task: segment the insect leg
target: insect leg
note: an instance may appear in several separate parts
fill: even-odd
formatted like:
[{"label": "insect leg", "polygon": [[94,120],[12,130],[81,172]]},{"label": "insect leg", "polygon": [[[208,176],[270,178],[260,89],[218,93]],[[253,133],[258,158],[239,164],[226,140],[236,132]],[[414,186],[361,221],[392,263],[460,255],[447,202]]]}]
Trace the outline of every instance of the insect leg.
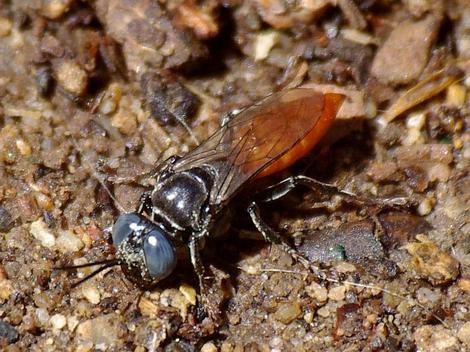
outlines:
[{"label": "insect leg", "polygon": [[140,197],[138,206],[137,207],[136,212],[140,214],[146,213],[150,211],[151,211],[151,207],[152,203],[151,198],[151,192],[144,192]]},{"label": "insect leg", "polygon": [[248,206],[247,210],[251,218],[253,223],[258,230],[263,236],[267,242],[276,244],[281,246],[283,250],[291,255],[293,259],[301,263],[307,270],[311,270],[316,276],[323,280],[327,277],[318,267],[314,266],[294,248],[285,241],[281,236],[281,235],[267,225],[261,217],[260,212],[258,205],[254,201]]},{"label": "insect leg", "polygon": [[218,308],[214,306],[209,299],[209,294],[210,290],[204,281],[204,276],[205,268],[200,256],[199,239],[200,241],[201,236],[196,233],[190,236],[189,243],[190,259],[198,278],[201,295],[201,300],[204,307],[208,316],[215,321],[218,322],[220,319]]},{"label": "insect leg", "polygon": [[[300,185],[328,194],[330,196],[336,195],[348,202],[354,204],[359,207],[370,206],[375,206],[380,209],[393,208],[399,208],[405,206],[407,203],[407,199],[403,197],[398,197],[387,199],[370,199],[362,198],[353,193],[342,190],[333,185],[321,182],[309,177],[302,175],[295,175],[287,178],[265,189],[258,199],[260,202],[268,202],[276,200],[284,196],[294,188]],[[324,206],[328,207],[329,202],[322,202],[317,205],[320,206]]]}]

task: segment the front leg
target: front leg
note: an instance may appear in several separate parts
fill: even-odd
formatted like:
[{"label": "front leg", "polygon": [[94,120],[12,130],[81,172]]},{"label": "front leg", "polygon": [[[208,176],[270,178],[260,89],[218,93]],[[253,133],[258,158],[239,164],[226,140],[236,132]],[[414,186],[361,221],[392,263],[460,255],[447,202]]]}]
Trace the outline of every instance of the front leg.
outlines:
[{"label": "front leg", "polygon": [[202,235],[196,234],[192,234],[189,240],[189,244],[188,244],[190,255],[191,262],[193,266],[195,272],[198,278],[201,296],[201,301],[207,314],[214,322],[219,323],[221,322],[220,312],[219,308],[211,302],[210,297],[210,290],[209,286],[205,282],[205,268],[200,255],[199,241]]},{"label": "front leg", "polygon": [[143,193],[140,197],[138,207],[137,205],[136,212],[139,214],[144,214],[144,213],[148,214],[152,214],[152,209],[151,192],[148,191]]},{"label": "front leg", "polygon": [[258,205],[254,201],[249,205],[247,210],[250,216],[253,223],[258,230],[263,236],[267,242],[276,244],[281,246],[282,249],[287,253],[291,255],[293,259],[299,262],[308,270],[313,272],[319,279],[324,280],[326,279],[326,275],[320,268],[313,265],[301,254],[286,241],[282,237],[281,235],[267,225],[261,217],[260,212]]}]

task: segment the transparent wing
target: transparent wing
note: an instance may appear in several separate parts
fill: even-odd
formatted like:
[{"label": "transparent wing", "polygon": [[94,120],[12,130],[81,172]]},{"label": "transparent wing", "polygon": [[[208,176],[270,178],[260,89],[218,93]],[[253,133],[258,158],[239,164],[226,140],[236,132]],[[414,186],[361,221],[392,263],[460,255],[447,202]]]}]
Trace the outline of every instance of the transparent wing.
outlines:
[{"label": "transparent wing", "polygon": [[[174,166],[174,171],[179,172],[198,167],[206,167],[216,176],[211,191],[211,204],[217,205],[231,198],[247,180],[255,177],[290,151],[306,137],[318,123],[324,111],[325,105],[325,95],[311,89],[298,88],[276,93],[245,109],[235,116],[198,147],[176,162]],[[334,108],[333,120],[342,101],[342,97]]]}]

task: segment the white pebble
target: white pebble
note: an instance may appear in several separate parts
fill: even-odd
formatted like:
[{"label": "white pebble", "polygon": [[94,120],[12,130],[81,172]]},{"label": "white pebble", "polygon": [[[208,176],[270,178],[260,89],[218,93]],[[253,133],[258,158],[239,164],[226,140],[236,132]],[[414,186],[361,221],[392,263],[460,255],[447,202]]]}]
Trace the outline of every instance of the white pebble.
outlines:
[{"label": "white pebble", "polygon": [[82,293],[87,300],[91,303],[96,305],[97,304],[99,303],[101,298],[99,290],[95,287],[87,285],[86,285],[82,287]]},{"label": "white pebble", "polygon": [[263,60],[267,58],[272,48],[276,45],[279,40],[279,33],[274,31],[267,31],[265,32],[259,33],[256,37],[254,45],[254,57],[255,61]]},{"label": "white pebble", "polygon": [[49,230],[47,226],[42,219],[40,219],[30,224],[30,232],[34,238],[35,238],[41,242],[42,246],[47,247],[53,247],[55,244],[55,238],[53,234]]},{"label": "white pebble", "polygon": [[70,253],[75,252],[81,250],[84,246],[83,242],[71,231],[62,231],[59,235],[56,241],[58,247],[61,252],[66,253]]},{"label": "white pebble", "polygon": [[49,321],[54,331],[55,330],[61,330],[62,328],[66,326],[67,322],[66,318],[64,315],[60,314],[56,314],[52,316]]},{"label": "white pebble", "polygon": [[421,130],[422,129],[424,125],[426,120],[426,115],[421,112],[419,113],[410,114],[407,119],[406,124],[408,128],[413,129]]},{"label": "white pebble", "polygon": [[417,209],[418,213],[418,214],[422,216],[427,215],[431,212],[434,207],[435,203],[435,199],[433,197],[429,197],[427,198],[426,198],[419,204]]},{"label": "white pebble", "polygon": [[202,346],[200,351],[203,352],[217,352],[217,348],[213,342],[207,342]]}]

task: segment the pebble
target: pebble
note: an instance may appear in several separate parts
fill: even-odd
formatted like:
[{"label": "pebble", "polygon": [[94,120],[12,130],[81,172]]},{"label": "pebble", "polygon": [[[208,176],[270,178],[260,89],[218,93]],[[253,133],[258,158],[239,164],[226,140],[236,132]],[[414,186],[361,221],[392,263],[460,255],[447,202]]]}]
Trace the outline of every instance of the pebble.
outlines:
[{"label": "pebble", "polygon": [[180,293],[181,292],[191,305],[195,305],[196,303],[196,290],[191,286],[186,284],[182,284],[179,288]]},{"label": "pebble", "polygon": [[151,317],[155,316],[158,311],[158,306],[153,302],[149,299],[145,297],[142,297],[139,302],[138,308],[139,308],[141,315]]},{"label": "pebble", "polygon": [[327,300],[328,296],[328,292],[326,288],[315,282],[313,282],[308,286],[306,287],[306,291],[309,296],[315,299],[320,302],[324,302]]},{"label": "pebble", "polygon": [[10,298],[10,297],[13,292],[13,286],[10,280],[6,279],[1,279],[0,282],[0,303],[3,303]]},{"label": "pebble", "polygon": [[439,285],[455,280],[459,273],[459,262],[447,253],[440,250],[438,246],[431,241],[424,235],[417,235],[416,237],[420,242],[409,243],[405,248],[412,256],[410,267],[416,271],[423,278],[427,280],[432,284]]},{"label": "pebble", "polygon": [[87,300],[91,303],[95,305],[99,303],[101,299],[101,296],[99,291],[96,287],[89,285],[83,285],[82,288],[82,293]]},{"label": "pebble", "polygon": [[100,103],[99,109],[100,113],[107,115],[111,114],[115,112],[119,104],[122,94],[122,89],[120,85],[113,82],[106,91],[105,95]]},{"label": "pebble", "polygon": [[433,209],[436,202],[434,197],[427,197],[423,199],[418,206],[417,211],[421,216],[424,216],[430,214]]},{"label": "pebble", "polygon": [[121,320],[119,315],[112,313],[111,314],[99,316],[93,319],[87,320],[79,324],[76,329],[76,335],[87,342],[90,342],[96,345],[100,344],[104,346],[110,346],[114,344],[118,341],[120,330],[119,328]]},{"label": "pebble", "polygon": [[111,125],[116,128],[122,133],[126,135],[132,135],[137,129],[138,125],[135,116],[132,112],[125,108],[121,108],[114,114],[111,120]]},{"label": "pebble", "polygon": [[16,142],[16,146],[21,155],[26,156],[26,157],[31,155],[32,153],[32,149],[29,143],[23,139],[17,139]]},{"label": "pebble", "polygon": [[78,325],[79,323],[79,321],[77,317],[73,315],[74,316],[71,316],[67,317],[67,327],[70,332],[73,332]]},{"label": "pebble", "polygon": [[19,334],[17,330],[13,326],[6,322],[2,320],[0,320],[0,339],[5,339],[8,344],[11,344],[17,341],[19,337]]},{"label": "pebble", "polygon": [[274,46],[278,43],[279,39],[279,32],[271,30],[269,31],[261,32],[256,35],[254,46],[254,61],[258,61],[266,59],[269,55],[269,53]]},{"label": "pebble", "polygon": [[457,284],[459,289],[466,292],[470,292],[470,279],[461,278],[458,282]]},{"label": "pebble", "polygon": [[355,265],[344,261],[340,261],[335,267],[336,270],[341,273],[355,272],[356,270],[356,269]]},{"label": "pebble", "polygon": [[54,246],[56,241],[54,236],[42,219],[38,219],[37,221],[31,223],[30,228],[30,232],[34,238],[35,238],[41,242],[42,246],[47,247],[49,248]]},{"label": "pebble", "polygon": [[340,301],[344,299],[345,298],[346,288],[345,286],[337,286],[339,287],[334,287],[329,290],[328,294],[328,298],[329,298],[336,301]]},{"label": "pebble", "polygon": [[67,325],[67,320],[65,316],[61,314],[56,314],[52,316],[49,321],[52,327],[52,329],[57,331],[60,330]]},{"label": "pebble", "polygon": [[469,349],[470,347],[470,322],[466,322],[458,331],[457,335],[459,340],[463,343],[466,344]]},{"label": "pebble", "polygon": [[213,342],[207,342],[201,347],[200,351],[203,352],[217,352],[218,350],[216,346]]},{"label": "pebble", "polygon": [[4,17],[0,17],[0,37],[4,37],[8,36],[11,32],[12,27],[12,23],[9,19]]},{"label": "pebble", "polygon": [[42,9],[42,14],[46,17],[50,19],[56,19],[60,17],[66,12],[67,12],[71,5],[72,1],[73,0],[48,0],[50,1],[45,1],[43,6]]},{"label": "pebble", "polygon": [[325,318],[326,318],[330,315],[330,311],[328,306],[324,306],[320,308],[319,308],[317,312],[318,316]]},{"label": "pebble", "polygon": [[424,305],[427,305],[436,303],[441,297],[441,295],[437,288],[435,291],[426,287],[422,287],[417,290],[417,298],[420,303]]},{"label": "pebble", "polygon": [[305,313],[303,319],[304,317],[305,322],[308,322],[306,323],[311,324],[313,321],[314,316],[313,312],[309,311],[310,312]]},{"label": "pebble", "polygon": [[12,222],[13,222],[13,218],[11,214],[8,210],[3,207],[0,207],[0,232],[6,232],[9,228]]},{"label": "pebble", "polygon": [[83,95],[86,91],[87,86],[88,82],[88,78],[86,73],[78,64],[71,60],[64,60],[59,63],[55,69],[56,73],[56,77],[59,84],[67,91],[75,95],[79,96]]},{"label": "pebble", "polygon": [[454,350],[458,342],[456,337],[454,337],[451,331],[447,329],[440,325],[433,326],[429,325],[425,325],[416,329],[415,333],[413,335],[414,340],[418,351],[426,351],[441,352]]},{"label": "pebble", "polygon": [[280,304],[277,310],[274,314],[273,316],[276,320],[282,322],[280,323],[288,324],[296,319],[301,315],[302,311],[299,303],[297,302],[286,302],[288,303],[284,303]]},{"label": "pebble", "polygon": [[37,308],[35,314],[38,322],[40,326],[44,327],[48,325],[50,317],[48,311],[44,308]]},{"label": "pebble", "polygon": [[458,83],[453,83],[455,84],[450,85],[447,90],[446,100],[446,104],[450,106],[459,108],[463,106],[465,104],[466,98],[466,90],[464,86]]},{"label": "pebble", "polygon": [[84,243],[71,231],[62,231],[56,240],[56,243],[59,250],[64,253],[71,253],[76,252],[80,250],[84,247]]},{"label": "pebble", "polygon": [[178,309],[182,318],[186,319],[187,314],[190,303],[186,298],[179,290],[173,289],[165,289],[160,296],[160,303],[165,306],[170,306]]}]

